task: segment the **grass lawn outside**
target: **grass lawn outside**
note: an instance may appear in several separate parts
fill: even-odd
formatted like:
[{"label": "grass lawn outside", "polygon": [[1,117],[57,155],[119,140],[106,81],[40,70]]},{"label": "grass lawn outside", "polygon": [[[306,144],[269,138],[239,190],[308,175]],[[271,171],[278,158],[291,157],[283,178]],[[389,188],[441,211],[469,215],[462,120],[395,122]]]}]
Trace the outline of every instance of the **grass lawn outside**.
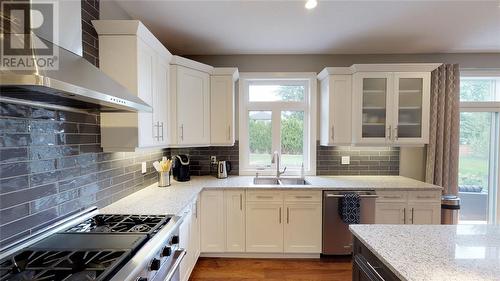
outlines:
[{"label": "grass lawn outside", "polygon": [[483,191],[486,191],[488,187],[489,161],[488,159],[471,156],[460,156],[459,163],[459,185],[469,185],[472,183],[480,184],[483,188]]},{"label": "grass lawn outside", "polygon": [[[282,154],[281,157],[281,161],[280,165],[283,167],[287,166],[288,167],[300,167],[304,160],[303,159],[303,155],[296,155]],[[255,165],[262,166],[271,165],[272,154],[250,154],[249,160],[250,164],[251,165]]]}]

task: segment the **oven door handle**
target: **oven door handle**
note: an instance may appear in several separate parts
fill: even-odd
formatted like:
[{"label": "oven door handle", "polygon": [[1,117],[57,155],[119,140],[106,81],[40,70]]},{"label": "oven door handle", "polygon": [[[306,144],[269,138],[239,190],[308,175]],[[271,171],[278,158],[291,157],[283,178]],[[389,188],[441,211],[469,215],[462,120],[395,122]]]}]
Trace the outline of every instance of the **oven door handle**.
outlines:
[{"label": "oven door handle", "polygon": [[[328,198],[344,198],[344,195],[330,194],[329,194],[324,195]],[[378,195],[359,195],[360,198],[378,198]]]},{"label": "oven door handle", "polygon": [[174,276],[187,252],[186,251],[185,249],[180,249],[176,251],[175,250],[174,256],[176,256],[176,259],[173,265],[167,275],[164,281],[170,281]]}]

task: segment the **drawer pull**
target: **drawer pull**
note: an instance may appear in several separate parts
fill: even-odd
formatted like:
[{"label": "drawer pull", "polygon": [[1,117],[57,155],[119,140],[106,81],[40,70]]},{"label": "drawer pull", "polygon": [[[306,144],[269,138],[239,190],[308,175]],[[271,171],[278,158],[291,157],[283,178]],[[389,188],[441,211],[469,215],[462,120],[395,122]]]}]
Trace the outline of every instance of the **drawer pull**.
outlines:
[{"label": "drawer pull", "polygon": [[417,196],[417,199],[431,199],[436,197],[434,196],[419,196],[421,195]]},{"label": "drawer pull", "polygon": [[312,199],[312,196],[294,196],[298,199]]},{"label": "drawer pull", "polygon": [[392,199],[398,199],[402,197],[400,196],[383,196],[383,198]]},{"label": "drawer pull", "polygon": [[259,199],[271,199],[274,197],[272,196],[263,196],[257,195],[259,196],[255,196]]}]

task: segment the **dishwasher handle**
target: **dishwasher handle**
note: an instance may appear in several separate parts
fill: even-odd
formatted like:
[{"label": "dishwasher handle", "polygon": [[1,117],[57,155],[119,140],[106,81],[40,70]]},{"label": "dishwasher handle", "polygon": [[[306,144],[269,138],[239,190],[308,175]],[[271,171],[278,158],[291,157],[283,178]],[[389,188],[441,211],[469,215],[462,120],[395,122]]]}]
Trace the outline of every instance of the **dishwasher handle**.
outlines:
[{"label": "dishwasher handle", "polygon": [[[338,194],[326,194],[325,196],[328,198],[344,198],[344,195]],[[378,198],[378,195],[359,195],[360,198]]]}]

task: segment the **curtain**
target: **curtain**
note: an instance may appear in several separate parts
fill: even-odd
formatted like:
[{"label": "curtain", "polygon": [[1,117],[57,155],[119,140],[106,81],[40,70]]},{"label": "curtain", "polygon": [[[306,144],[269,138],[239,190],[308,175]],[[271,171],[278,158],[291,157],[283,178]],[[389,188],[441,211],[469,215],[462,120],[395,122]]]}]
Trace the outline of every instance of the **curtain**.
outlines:
[{"label": "curtain", "polygon": [[460,115],[459,108],[460,81],[459,68],[458,64],[444,64],[431,73],[430,114],[430,122],[429,143],[427,147],[426,174],[426,182],[444,187],[443,193],[457,195],[458,191],[458,167],[459,145],[459,119]]}]

